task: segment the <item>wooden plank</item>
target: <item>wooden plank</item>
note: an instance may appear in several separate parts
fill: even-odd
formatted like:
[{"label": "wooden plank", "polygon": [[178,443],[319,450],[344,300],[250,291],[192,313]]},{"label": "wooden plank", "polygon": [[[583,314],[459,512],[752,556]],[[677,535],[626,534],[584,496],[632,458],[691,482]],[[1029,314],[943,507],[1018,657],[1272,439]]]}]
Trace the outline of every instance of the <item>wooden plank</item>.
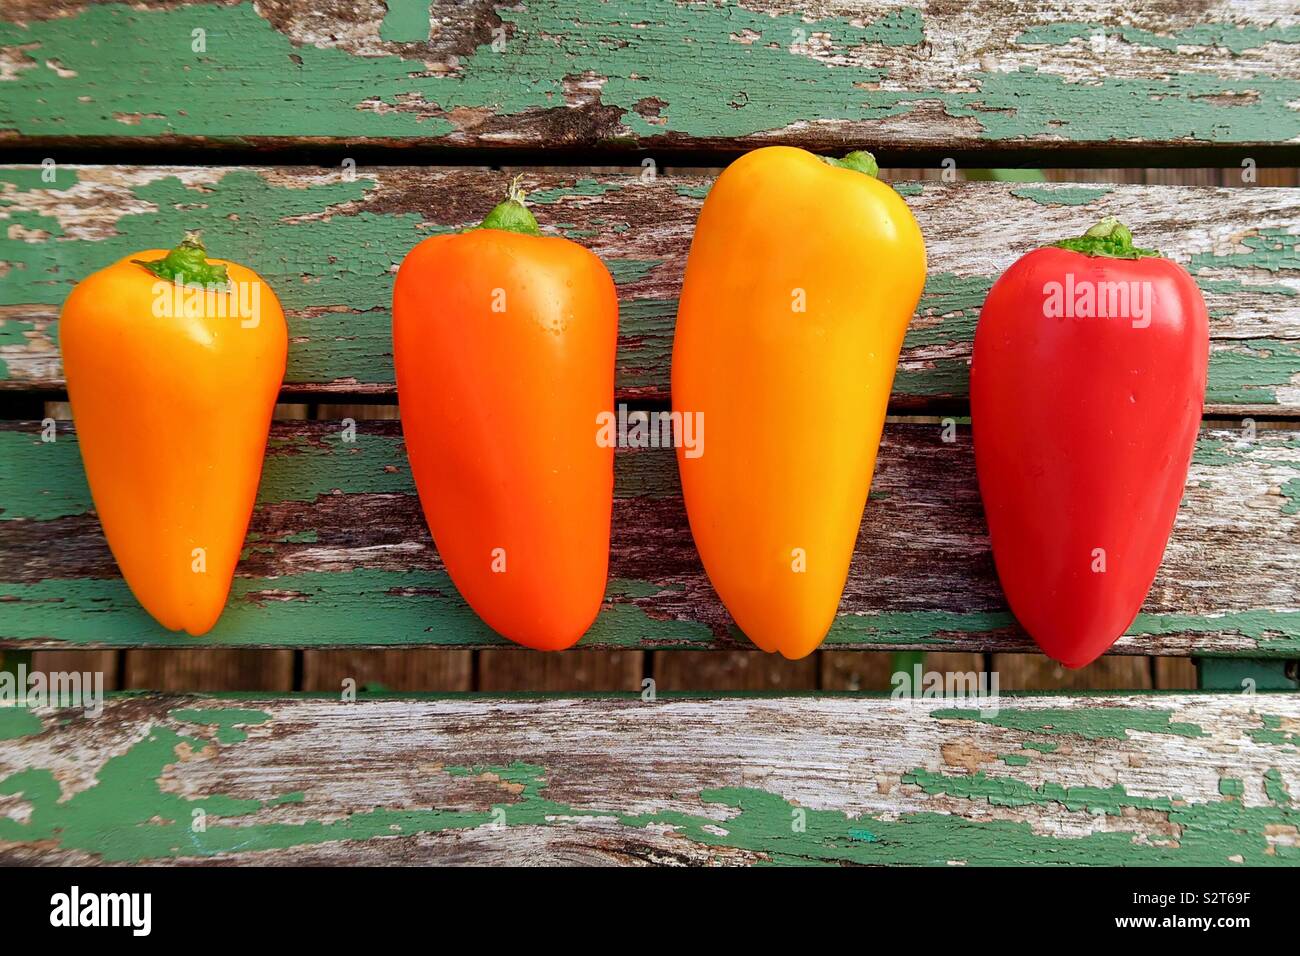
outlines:
[{"label": "wooden plank", "polygon": [[837,697],[598,699],[474,698],[341,701],[329,698],[222,698],[152,695],[109,698],[102,718],[88,721],[74,711],[0,709],[0,863],[495,864],[944,864],[1294,865],[1299,861],[1300,695],[1156,694],[1151,695],[1002,698],[984,715],[970,701]]},{"label": "wooden plank", "polygon": [[1150,659],[1140,657],[1107,656],[1076,670],[1070,670],[1041,654],[995,654],[992,661],[992,670],[998,674],[999,687],[1002,692],[1056,690],[1128,691],[1153,689],[1154,682]]},{"label": "wooden plank", "polygon": [[[357,422],[356,442],[342,442],[339,423],[275,423],[246,549],[228,606],[218,626],[203,639],[164,632],[139,609],[119,577],[94,515],[77,454],[74,430],[65,423],[52,444],[40,441],[40,423],[0,423],[0,645],[25,647],[370,647],[436,645],[465,648],[502,645],[463,604],[441,566],[419,509],[397,422]],[[1206,429],[1201,433],[1172,540],[1144,610],[1115,651],[1123,654],[1298,656],[1300,634],[1300,428],[1259,429],[1252,440],[1241,430]],[[1008,614],[992,566],[974,471],[968,426],[959,426],[948,443],[941,424],[886,424],[877,470],[839,616],[825,649],[907,649],[935,651],[1035,651]],[[699,564],[680,498],[675,458],[667,448],[618,451],[610,577],[606,605],[581,646],[594,649],[750,648],[733,629]]]},{"label": "wooden plank", "polygon": [[[891,664],[892,654],[877,653],[867,654],[845,651],[823,651],[817,653],[820,668],[819,681],[821,689],[828,691],[888,691],[892,689],[891,681],[894,670]],[[982,660],[982,655],[973,654],[965,656],[975,660]]]},{"label": "wooden plank", "polygon": [[644,652],[628,650],[616,651],[587,649],[579,647],[562,654],[545,653],[521,648],[489,648],[478,652],[476,690],[495,693],[516,692],[553,692],[576,693],[605,692],[641,692],[644,673]]},{"label": "wooden plank", "polygon": [[[296,168],[60,167],[49,184],[31,167],[6,167],[0,171],[0,388],[58,390],[64,386],[56,342],[57,310],[76,280],[139,249],[173,244],[186,229],[202,228],[212,249],[257,268],[278,292],[288,312],[291,340],[286,388],[291,393],[393,395],[390,306],[392,274],[409,248],[422,237],[475,224],[501,197],[505,176],[484,170],[410,167],[361,169],[351,182],[339,171]],[[1105,214],[1119,215],[1146,246],[1159,248],[1196,274],[1211,312],[1212,339],[1207,409],[1227,415],[1300,415],[1300,189],[998,183],[899,183],[927,237],[930,278],[902,352],[892,404],[898,410],[961,410],[966,402],[970,345],[983,298],[996,277],[1025,251],[1082,231]],[[676,301],[694,223],[710,178],[529,173],[524,180],[546,231],[576,238],[601,255],[618,282],[621,305],[617,387],[620,398],[663,401],[667,393]]]},{"label": "wooden plank", "polygon": [[[787,660],[781,656],[751,651],[723,651],[707,654],[654,653],[653,676],[657,692],[702,691],[742,691],[785,692],[818,689],[819,671],[819,654],[814,654],[797,661]],[[872,658],[886,659],[887,655],[867,655]]]},{"label": "wooden plank", "polygon": [[1155,688],[1162,690],[1193,690],[1198,687],[1197,672],[1194,662],[1189,658],[1164,657],[1153,659]]},{"label": "wooden plank", "polygon": [[28,672],[53,673],[86,673],[102,675],[103,687],[108,690],[116,690],[122,686],[120,680],[122,652],[115,650],[87,651],[39,651],[32,653]]},{"label": "wooden plank", "polygon": [[289,691],[294,689],[294,652],[290,650],[266,650],[242,648],[223,648],[207,646],[198,648],[132,649],[126,652],[125,675],[121,684],[128,689],[145,689],[169,692],[266,691]]},{"label": "wooden plank", "polygon": [[346,691],[362,692],[368,690],[447,692],[472,690],[473,651],[439,649],[408,649],[399,651],[339,650],[311,650],[303,652],[302,685],[300,690],[341,695]]},{"label": "wooden plank", "polygon": [[864,141],[895,152],[975,152],[1032,146],[1045,151],[1206,146],[1254,150],[1300,141],[1299,18],[1288,0],[1210,0],[1193,6],[1100,0],[1083,11],[1074,3],[963,5],[930,0],[749,0],[744,6],[643,0],[553,0],[506,5],[400,0],[385,4],[143,2],[126,6],[71,0],[10,0],[0,23],[0,75],[10,88],[0,105],[0,127],[9,141],[25,144],[199,144],[211,147],[396,144],[484,149],[728,150],[774,142],[836,148]]}]

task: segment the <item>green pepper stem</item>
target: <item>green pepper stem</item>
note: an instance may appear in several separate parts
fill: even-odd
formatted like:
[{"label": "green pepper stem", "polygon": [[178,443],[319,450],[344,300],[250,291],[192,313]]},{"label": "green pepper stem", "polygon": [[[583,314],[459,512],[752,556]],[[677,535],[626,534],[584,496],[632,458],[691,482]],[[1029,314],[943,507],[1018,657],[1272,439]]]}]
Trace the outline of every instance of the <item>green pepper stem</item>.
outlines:
[{"label": "green pepper stem", "polygon": [[524,203],[525,194],[520,185],[522,179],[522,175],[515,177],[509,188],[507,199],[492,209],[477,228],[499,230],[534,236],[541,235],[536,219],[526,207]]},{"label": "green pepper stem", "polygon": [[1116,218],[1107,216],[1090,228],[1081,236],[1062,240],[1053,244],[1054,247],[1062,248],[1092,256],[1126,259],[1136,259],[1150,257],[1161,257],[1161,253],[1156,250],[1134,247],[1131,231]]},{"label": "green pepper stem", "polygon": [[131,260],[133,264],[140,265],[154,274],[169,281],[178,281],[182,284],[217,285],[227,285],[229,281],[226,266],[209,262],[198,231],[186,232],[182,242],[161,259],[149,261]]},{"label": "green pepper stem", "polygon": [[873,155],[869,151],[852,151],[842,158],[824,156],[820,158],[829,165],[841,168],[850,169],[865,174],[874,178],[878,177],[879,167]]}]

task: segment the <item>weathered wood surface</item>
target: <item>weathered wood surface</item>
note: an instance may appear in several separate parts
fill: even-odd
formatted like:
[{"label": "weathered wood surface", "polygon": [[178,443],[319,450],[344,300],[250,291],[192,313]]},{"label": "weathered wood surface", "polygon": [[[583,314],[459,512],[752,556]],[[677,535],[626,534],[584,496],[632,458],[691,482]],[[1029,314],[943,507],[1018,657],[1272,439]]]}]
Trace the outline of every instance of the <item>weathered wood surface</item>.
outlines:
[{"label": "weathered wood surface", "polygon": [[7,863],[185,863],[762,864],[1296,865],[1300,860],[1300,696],[1283,694],[1001,697],[995,711],[982,714],[971,701],[836,697],[603,699],[469,698],[343,701],[333,698],[112,697],[98,719],[74,710],[0,709],[0,861]]},{"label": "weathered wood surface", "polygon": [[535,0],[514,4],[366,0],[325,4],[304,0],[102,3],[85,0],[9,0],[0,16],[0,133],[16,143],[171,143],[270,146],[352,142],[477,148],[732,149],[779,141],[833,149],[851,143],[939,153],[997,148],[1148,148],[1219,144],[1238,161],[1254,147],[1300,143],[1300,18],[1289,0],[1209,1],[1190,5],[1150,2],[947,3],[936,0],[746,0],[745,4],[659,0]]},{"label": "weathered wood surface", "polygon": [[[59,167],[53,183],[43,182],[39,169],[8,167],[0,176],[0,388],[59,390],[63,384],[57,346],[57,311],[74,284],[92,271],[144,248],[172,246],[186,229],[201,228],[213,253],[251,265],[268,279],[288,311],[291,333],[287,388],[295,392],[393,393],[390,308],[393,273],[407,251],[423,237],[477,223],[502,196],[506,175],[477,169],[415,168],[361,169],[350,182],[341,169]],[[933,182],[899,184],[925,232],[929,255],[928,285],[905,343],[894,388],[894,408],[960,407],[966,400],[970,346],[979,310],[994,279],[1020,255],[1040,245],[1079,233],[1107,213],[1120,216],[1145,246],[1158,248],[1193,271],[1211,312],[1212,343],[1207,406],[1223,414],[1300,413],[1300,189]],[[667,393],[676,301],[695,220],[711,180],[699,177],[614,175],[584,177],[546,173],[524,176],[543,229],[582,241],[605,259],[618,283],[621,303],[618,390],[623,398],[663,400]]]},{"label": "weathered wood surface", "polygon": [[[462,602],[441,565],[419,508],[397,422],[357,422],[356,442],[343,443],[338,423],[278,422],[273,428],[250,534],[229,604],[218,626],[203,639],[163,631],[139,608],[120,578],[94,516],[71,426],[61,423],[56,443],[41,442],[39,423],[0,423],[0,644],[28,647],[168,646],[367,647],[430,645],[477,647],[502,644]],[[1300,430],[1260,429],[1252,441],[1241,431],[1207,429],[1201,434],[1172,539],[1146,607],[1115,650],[1127,654],[1298,656],[1300,644]],[[967,426],[958,427],[948,443],[942,425],[888,424],[839,617],[826,648],[1000,651],[1034,650],[1005,609],[988,548]],[[606,605],[580,646],[609,648],[746,647],[702,572],[682,505],[674,454],[667,448],[618,452],[610,578]]]}]

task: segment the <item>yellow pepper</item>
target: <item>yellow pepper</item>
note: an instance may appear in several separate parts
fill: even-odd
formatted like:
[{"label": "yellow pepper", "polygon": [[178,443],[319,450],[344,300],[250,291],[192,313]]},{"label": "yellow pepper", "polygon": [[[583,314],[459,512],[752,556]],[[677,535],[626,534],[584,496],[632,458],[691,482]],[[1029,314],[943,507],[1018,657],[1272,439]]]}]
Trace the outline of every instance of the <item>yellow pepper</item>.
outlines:
[{"label": "yellow pepper", "polygon": [[146,610],[166,628],[202,635],[216,623],[225,603],[254,503],[273,409],[286,366],[287,332],[281,305],[259,275],[236,263],[209,259],[194,233],[175,250],[145,250],[94,273],[76,286],[62,308],[59,339],[74,422],[92,496],[109,545],[129,587]]},{"label": "yellow pepper", "polygon": [[746,154],[722,173],[703,204],[687,264],[677,321],[672,368],[672,402],[675,415],[698,415],[705,439],[700,449],[677,448],[683,493],[694,539],[711,582],[741,630],[758,646],[796,660],[812,652],[830,631],[844,588],[867,497],[901,344],[925,282],[926,256],[921,232],[903,199],[876,176],[876,163],[867,152],[832,161],[791,147],[769,147]]}]

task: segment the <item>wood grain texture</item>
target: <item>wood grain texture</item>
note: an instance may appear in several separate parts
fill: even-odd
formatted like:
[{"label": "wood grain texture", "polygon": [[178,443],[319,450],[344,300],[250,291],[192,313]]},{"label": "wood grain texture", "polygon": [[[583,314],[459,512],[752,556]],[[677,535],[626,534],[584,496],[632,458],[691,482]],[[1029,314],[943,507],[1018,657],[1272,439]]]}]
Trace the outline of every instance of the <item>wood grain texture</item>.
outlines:
[{"label": "wood grain texture", "polygon": [[341,695],[349,691],[359,692],[402,691],[451,692],[472,690],[473,651],[416,648],[398,652],[344,649],[303,651],[301,690]]},{"label": "wood grain texture", "polygon": [[940,0],[747,0],[743,5],[657,0],[537,0],[514,4],[362,0],[322,3],[305,0],[103,3],[86,0],[9,0],[0,20],[0,128],[9,142],[42,144],[111,143],[262,147],[357,143],[488,149],[731,150],[774,142],[838,149],[863,142],[900,152],[1032,147],[1041,149],[1218,146],[1238,150],[1300,142],[1300,17],[1288,0],[1208,0],[1192,5],[1146,2],[947,3]]},{"label": "wood grain texture", "polygon": [[555,699],[472,697],[341,702],[335,698],[110,697],[99,719],[75,711],[0,709],[0,861],[5,863],[484,864],[921,864],[1294,865],[1299,861],[1300,695],[1161,694],[1157,695],[1002,697],[983,715],[972,701],[829,697]]},{"label": "wood grain texture", "polygon": [[[92,272],[141,249],[172,246],[187,229],[201,228],[213,254],[247,263],[267,278],[287,309],[291,335],[286,387],[292,393],[393,395],[390,304],[393,274],[408,250],[422,238],[476,224],[502,196],[507,175],[483,170],[409,167],[363,169],[349,182],[340,171],[296,168],[62,167],[45,183],[38,168],[5,167],[0,176],[0,388],[60,390],[64,385],[57,347],[57,311],[74,284]],[[891,400],[896,410],[961,410],[966,403],[970,347],[980,307],[993,281],[1019,256],[1041,245],[1078,234],[1106,214],[1119,215],[1142,245],[1160,249],[1195,275],[1211,313],[1211,350],[1207,407],[1224,415],[1300,415],[1300,189],[1215,188],[1114,185],[913,182],[898,185],[925,232],[929,258],[927,287],[905,342]],[[712,180],[701,177],[525,173],[524,182],[543,230],[587,244],[606,262],[618,284],[621,316],[616,389],[621,399],[666,400],[677,297],[696,216]]]},{"label": "wood grain texture", "polygon": [[1153,659],[1155,687],[1161,690],[1192,690],[1199,686],[1195,662],[1188,658],[1165,657]]},{"label": "wood grain texture", "polygon": [[144,689],[168,692],[193,691],[206,692],[229,691],[289,691],[294,689],[294,652],[290,650],[267,651],[244,648],[224,648],[207,646],[198,648],[133,649],[127,650],[122,686],[127,689]]},{"label": "wood grain texture", "polygon": [[524,648],[488,648],[478,651],[476,690],[495,693],[529,692],[545,693],[640,692],[644,677],[644,652],[632,650],[603,650],[574,648],[562,654],[546,653]]},{"label": "wood grain texture", "polygon": [[1124,657],[1113,655],[1103,657],[1081,668],[1070,670],[1041,654],[994,654],[990,666],[998,674],[999,688],[1004,692],[1053,690],[1136,691],[1151,689],[1155,686],[1150,659],[1133,656]]},{"label": "wood grain texture", "polygon": [[[653,677],[657,691],[666,693],[689,691],[726,691],[795,692],[818,689],[820,665],[820,651],[795,662],[756,650],[743,651],[721,651],[705,654],[656,653],[653,662]],[[872,658],[879,658],[887,667],[889,655],[866,655]]]},{"label": "wood grain texture", "polygon": [[[230,599],[219,625],[202,639],[162,631],[138,606],[121,580],[92,511],[72,427],[62,423],[55,442],[41,442],[39,423],[0,423],[0,644],[27,647],[372,647],[438,645],[465,648],[503,645],[462,602],[439,562],[419,507],[397,421],[357,422],[356,442],[343,442],[339,423],[287,422],[273,425],[257,506]],[[1300,430],[1278,427],[1255,432],[1203,429],[1165,560],[1141,615],[1113,650],[1123,654],[1297,656],[1300,641]],[[1034,651],[1007,611],[994,573],[976,481],[968,426],[957,426],[949,443],[940,424],[886,424],[872,489],[841,607],[825,649],[910,649],[934,651]],[[668,449],[620,449],[616,463],[610,579],[605,606],[580,647],[606,649],[747,648],[702,572],[680,498],[675,458]]]}]

